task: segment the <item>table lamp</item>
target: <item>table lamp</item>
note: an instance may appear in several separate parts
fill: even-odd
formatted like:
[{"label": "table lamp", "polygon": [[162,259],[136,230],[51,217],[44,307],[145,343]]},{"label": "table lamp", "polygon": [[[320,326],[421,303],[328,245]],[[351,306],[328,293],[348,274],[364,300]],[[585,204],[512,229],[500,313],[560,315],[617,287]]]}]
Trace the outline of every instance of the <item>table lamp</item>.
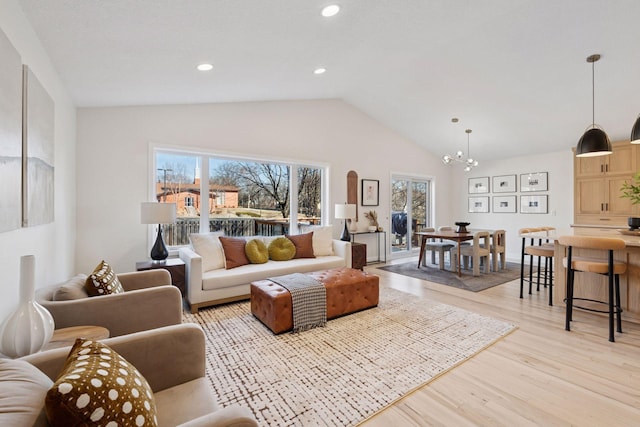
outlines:
[{"label": "table lamp", "polygon": [[340,238],[340,240],[345,241],[350,241],[350,234],[347,225],[347,220],[352,219],[356,217],[356,204],[335,204],[335,219],[344,219],[344,229]]},{"label": "table lamp", "polygon": [[143,202],[141,205],[141,224],[158,224],[158,231],[156,240],[150,252],[151,259],[155,262],[160,262],[165,261],[169,254],[162,237],[162,231],[161,224],[165,224],[174,223],[176,220],[176,203]]}]

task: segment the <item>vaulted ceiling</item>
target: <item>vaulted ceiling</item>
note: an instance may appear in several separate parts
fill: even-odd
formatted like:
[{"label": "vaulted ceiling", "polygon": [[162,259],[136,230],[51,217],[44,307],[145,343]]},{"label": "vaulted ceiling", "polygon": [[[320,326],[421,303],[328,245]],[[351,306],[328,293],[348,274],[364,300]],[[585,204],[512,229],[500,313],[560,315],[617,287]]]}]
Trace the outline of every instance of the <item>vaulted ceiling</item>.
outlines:
[{"label": "vaulted ceiling", "polygon": [[[439,156],[462,148],[466,151],[466,128],[471,128],[471,155],[481,160],[568,149],[574,145],[592,120],[592,67],[585,58],[596,52],[603,56],[595,65],[595,121],[615,140],[628,139],[632,124],[640,112],[640,0],[269,0],[18,0],[78,107],[340,98]],[[321,8],[332,3],[341,5],[340,13],[330,18],[321,17]],[[206,62],[213,64],[211,72],[197,71],[195,65]],[[318,67],[326,68],[324,75],[312,73]],[[460,118],[457,124],[450,123],[453,116]]]}]

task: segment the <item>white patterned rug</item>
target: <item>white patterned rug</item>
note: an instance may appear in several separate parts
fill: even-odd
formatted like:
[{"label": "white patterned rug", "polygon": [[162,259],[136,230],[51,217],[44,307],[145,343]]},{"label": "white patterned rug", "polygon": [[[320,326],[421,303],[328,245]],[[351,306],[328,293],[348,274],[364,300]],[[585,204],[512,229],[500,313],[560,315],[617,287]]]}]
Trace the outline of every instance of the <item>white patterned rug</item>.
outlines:
[{"label": "white patterned rug", "polygon": [[251,408],[260,425],[279,426],[350,426],[359,423],[398,399],[474,355],[515,329],[514,325],[451,306],[418,299],[414,296],[391,289],[381,288],[379,307],[329,321],[326,327],[295,334],[287,333],[275,335],[250,313],[250,303],[246,301],[202,310],[197,314],[185,313],[186,321],[201,324],[207,337],[208,376],[221,407],[236,404]]}]

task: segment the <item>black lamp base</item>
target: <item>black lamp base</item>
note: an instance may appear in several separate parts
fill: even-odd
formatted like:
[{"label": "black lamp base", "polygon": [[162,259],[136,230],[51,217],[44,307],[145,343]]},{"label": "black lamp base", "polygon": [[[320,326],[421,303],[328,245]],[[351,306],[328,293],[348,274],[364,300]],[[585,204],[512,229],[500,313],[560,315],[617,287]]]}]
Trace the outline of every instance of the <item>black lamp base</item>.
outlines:
[{"label": "black lamp base", "polygon": [[152,247],[150,255],[152,260],[156,262],[163,261],[167,258],[169,254],[167,249],[164,243],[162,235],[162,230],[160,225],[158,225],[158,232],[156,240],[153,247]]},{"label": "black lamp base", "polygon": [[351,238],[347,225],[347,221],[345,220],[344,228],[340,238],[340,240],[344,241],[348,241],[347,242],[351,240]]}]

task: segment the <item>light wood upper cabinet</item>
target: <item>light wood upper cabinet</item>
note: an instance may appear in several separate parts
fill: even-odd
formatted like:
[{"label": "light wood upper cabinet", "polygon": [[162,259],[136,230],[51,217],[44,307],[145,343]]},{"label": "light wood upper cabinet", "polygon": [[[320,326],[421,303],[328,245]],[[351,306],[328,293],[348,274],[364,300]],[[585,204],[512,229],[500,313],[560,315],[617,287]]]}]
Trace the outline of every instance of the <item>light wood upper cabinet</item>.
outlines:
[{"label": "light wood upper cabinet", "polygon": [[574,223],[579,224],[597,224],[626,225],[628,216],[639,216],[640,208],[631,204],[630,200],[621,197],[621,187],[624,182],[628,182],[636,172],[636,168],[640,163],[640,149],[626,141],[613,143],[613,153],[608,156],[574,158]]},{"label": "light wood upper cabinet", "polygon": [[606,156],[588,157],[576,158],[575,169],[576,178],[599,176],[613,174],[633,175],[636,171],[636,155],[634,146],[628,142],[625,141],[613,143],[613,154]]}]

